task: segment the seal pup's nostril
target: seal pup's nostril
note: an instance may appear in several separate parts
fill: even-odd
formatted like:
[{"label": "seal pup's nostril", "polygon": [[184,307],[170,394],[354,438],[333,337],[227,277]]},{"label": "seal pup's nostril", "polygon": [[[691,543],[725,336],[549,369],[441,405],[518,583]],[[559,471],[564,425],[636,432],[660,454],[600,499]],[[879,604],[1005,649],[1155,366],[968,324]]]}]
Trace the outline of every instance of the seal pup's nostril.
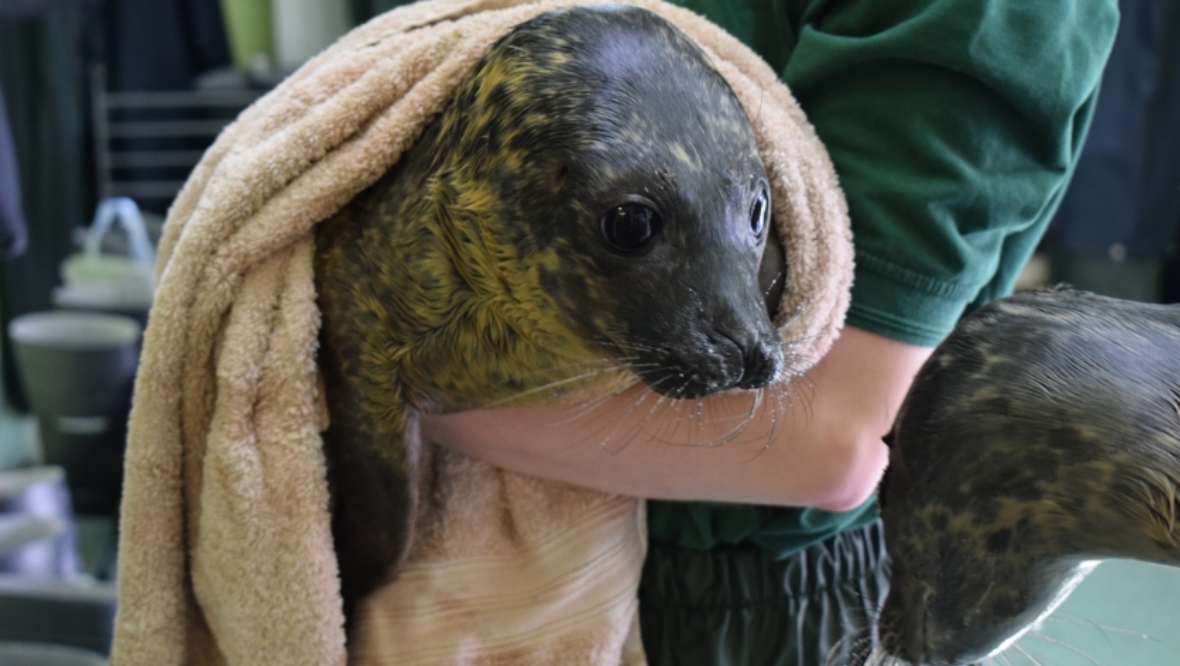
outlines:
[{"label": "seal pup's nostril", "polygon": [[743,348],[743,363],[742,374],[737,384],[740,388],[747,389],[762,388],[773,382],[777,377],[783,361],[781,349],[776,345],[763,342],[758,342]]}]

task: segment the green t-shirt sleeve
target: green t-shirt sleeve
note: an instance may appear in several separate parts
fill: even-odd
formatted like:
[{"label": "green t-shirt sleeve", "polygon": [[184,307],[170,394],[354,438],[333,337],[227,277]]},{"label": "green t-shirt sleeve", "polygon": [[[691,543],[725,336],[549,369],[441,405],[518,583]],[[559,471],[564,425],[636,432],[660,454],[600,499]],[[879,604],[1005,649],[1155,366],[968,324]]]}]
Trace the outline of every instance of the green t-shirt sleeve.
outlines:
[{"label": "green t-shirt sleeve", "polygon": [[[1058,204],[1078,158],[1095,103],[1101,71],[1112,47],[1118,18],[1116,0],[676,0],[708,17],[762,55],[789,85],[832,156],[850,205],[857,262],[849,324],[924,347],[939,343],[969,307],[1010,292],[1019,271],[1035,247]],[[847,514],[742,505],[652,502],[647,506],[652,543],[697,548],[750,541],[780,556],[873,519],[873,502]]]},{"label": "green t-shirt sleeve", "polygon": [[783,39],[793,43],[776,65],[829,150],[849,202],[858,264],[847,323],[913,344],[932,346],[944,338],[971,303],[1007,293],[1056,209],[1078,157],[1095,102],[1101,72],[1113,41],[1118,18],[1115,0],[1080,2],[1072,0],[893,0],[889,2],[781,1],[775,14]]}]

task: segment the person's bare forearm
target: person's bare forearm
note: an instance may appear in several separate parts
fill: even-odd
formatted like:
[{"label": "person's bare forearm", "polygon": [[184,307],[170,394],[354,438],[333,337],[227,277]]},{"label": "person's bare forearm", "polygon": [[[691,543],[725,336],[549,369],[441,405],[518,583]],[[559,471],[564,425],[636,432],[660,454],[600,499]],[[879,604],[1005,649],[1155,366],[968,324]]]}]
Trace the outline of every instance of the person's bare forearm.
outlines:
[{"label": "person's bare forearm", "polygon": [[[787,391],[767,390],[755,410],[751,392],[735,392],[677,404],[637,387],[589,408],[553,405],[422,416],[423,437],[510,470],[606,491],[660,499],[720,501],[819,507],[834,510],[853,509],[872,493],[888,459],[881,437],[887,432],[913,377],[931,350],[904,344],[854,328],[846,328],[827,356],[801,380],[794,381]],[[745,421],[740,433],[732,431]]]}]

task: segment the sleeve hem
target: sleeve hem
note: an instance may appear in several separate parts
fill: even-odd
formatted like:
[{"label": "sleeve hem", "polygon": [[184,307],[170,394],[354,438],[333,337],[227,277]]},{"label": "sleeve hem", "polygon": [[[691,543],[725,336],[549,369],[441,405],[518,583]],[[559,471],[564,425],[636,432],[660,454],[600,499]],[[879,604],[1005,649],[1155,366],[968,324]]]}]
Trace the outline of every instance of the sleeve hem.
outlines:
[{"label": "sleeve hem", "polygon": [[938,280],[863,253],[858,253],[856,275],[852,288],[852,301],[846,320],[846,324],[913,345],[934,348],[953,329],[978,290],[963,285]]}]

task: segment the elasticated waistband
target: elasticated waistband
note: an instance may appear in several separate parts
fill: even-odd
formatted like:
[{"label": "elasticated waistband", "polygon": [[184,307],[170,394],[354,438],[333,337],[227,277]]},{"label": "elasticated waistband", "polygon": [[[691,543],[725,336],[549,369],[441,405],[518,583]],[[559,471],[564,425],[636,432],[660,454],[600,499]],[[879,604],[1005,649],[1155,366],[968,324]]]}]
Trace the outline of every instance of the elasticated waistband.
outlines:
[{"label": "elasticated waistband", "polygon": [[880,522],[874,522],[865,527],[848,531],[809,547],[782,561],[776,561],[766,552],[754,545],[729,546],[706,551],[653,545],[647,558],[642,585],[645,603],[686,607],[738,607],[765,603],[778,604],[795,598],[821,596],[832,588],[861,580],[866,576],[876,577],[887,563],[884,535]]},{"label": "elasticated waistband", "polygon": [[853,655],[862,654],[876,642],[873,622],[888,590],[889,568],[882,526],[878,522],[839,534],[778,561],[754,544],[697,551],[673,546],[654,546],[649,550],[640,587],[640,626],[649,666],[817,666],[846,663]]}]

